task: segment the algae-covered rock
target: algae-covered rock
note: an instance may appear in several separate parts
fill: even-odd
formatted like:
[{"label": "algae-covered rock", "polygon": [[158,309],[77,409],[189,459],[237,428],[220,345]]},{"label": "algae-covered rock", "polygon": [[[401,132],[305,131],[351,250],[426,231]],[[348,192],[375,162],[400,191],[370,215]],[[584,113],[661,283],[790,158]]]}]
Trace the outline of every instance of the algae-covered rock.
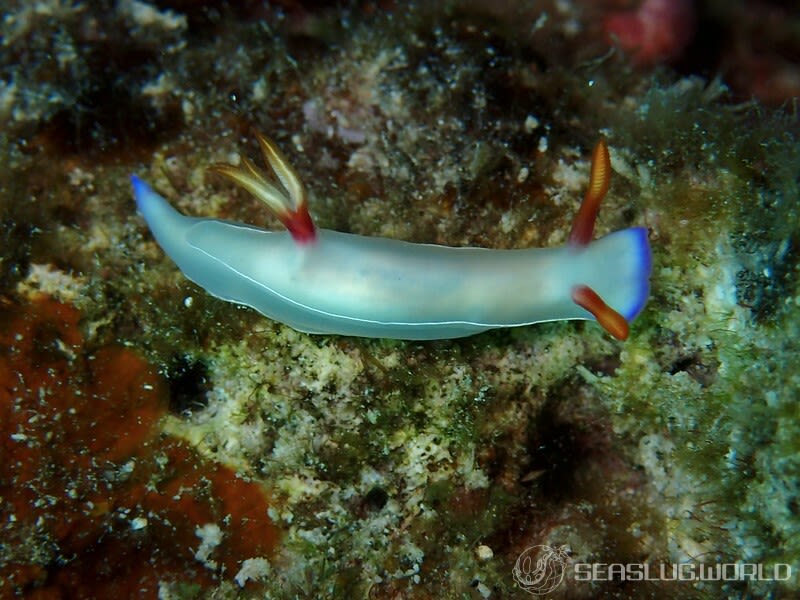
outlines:
[{"label": "algae-covered rock", "polygon": [[[171,394],[155,430],[198,465],[190,474],[219,522],[198,522],[184,578],[171,569],[158,584],[159,597],[503,598],[527,596],[512,570],[527,548],[547,545],[567,558],[554,598],[668,597],[792,597],[800,588],[800,370],[795,368],[800,311],[798,284],[800,125],[792,100],[776,110],[750,98],[764,86],[742,83],[739,67],[774,78],[798,66],[759,48],[758,7],[727,8],[718,2],[684,2],[660,27],[716,26],[712,42],[665,29],[666,53],[642,56],[620,36],[665,3],[564,1],[411,3],[351,2],[333,9],[309,2],[128,2],[10,2],[2,24],[0,213],[2,302],[12,317],[47,294],[80,308],[85,354],[113,343],[134,349],[155,365]],[[268,134],[288,157],[309,191],[309,209],[320,227],[419,242],[504,248],[563,245],[587,184],[591,149],[602,135],[611,149],[612,183],[598,220],[597,236],[635,225],[647,227],[654,257],[650,301],[621,344],[590,322],[550,323],[456,340],[413,342],[308,335],[214,298],[187,281],[160,249],[135,210],[127,176],[135,171],[185,213],[280,228],[258,203],[206,169],[258,153],[253,129]],[[17,545],[0,540],[0,595],[34,596],[90,560],[94,551],[54,535]],[[214,552],[229,545],[225,506],[241,526],[248,507],[212,494],[214,478],[233,469],[237,486],[261,492],[275,549],[242,536],[234,558]],[[679,565],[761,565],[760,576],[714,581],[639,580],[601,566],[593,583],[582,578],[576,565]],[[31,345],[37,374],[71,359],[67,342],[54,333]],[[148,566],[164,548],[144,543],[120,558],[154,590]],[[784,22],[775,30],[777,54],[790,57],[799,16],[776,7]],[[20,450],[20,432],[10,432],[0,454],[39,467],[43,458]],[[18,518],[10,491],[0,481],[0,515],[7,527]],[[43,487],[24,477],[26,495],[59,495],[54,474]],[[76,395],[88,384],[83,375],[58,379]],[[173,516],[182,506],[163,495],[158,509]],[[9,393],[0,412],[24,407]]]}]

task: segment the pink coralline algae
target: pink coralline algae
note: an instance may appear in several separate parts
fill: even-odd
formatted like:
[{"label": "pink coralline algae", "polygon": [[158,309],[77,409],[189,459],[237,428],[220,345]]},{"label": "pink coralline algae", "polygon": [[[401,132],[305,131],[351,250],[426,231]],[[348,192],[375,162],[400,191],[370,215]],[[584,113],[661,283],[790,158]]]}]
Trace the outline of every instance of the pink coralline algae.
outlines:
[{"label": "pink coralline algae", "polygon": [[644,0],[637,10],[614,13],[604,20],[604,30],[614,43],[630,54],[635,63],[642,66],[671,61],[678,58],[692,40],[695,28],[695,12],[693,0]]}]

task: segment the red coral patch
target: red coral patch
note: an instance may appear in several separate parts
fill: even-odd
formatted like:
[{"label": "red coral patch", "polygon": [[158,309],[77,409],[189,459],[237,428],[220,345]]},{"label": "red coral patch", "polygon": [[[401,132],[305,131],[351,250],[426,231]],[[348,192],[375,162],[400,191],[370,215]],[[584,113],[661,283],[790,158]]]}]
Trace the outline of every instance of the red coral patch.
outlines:
[{"label": "red coral patch", "polygon": [[[89,351],[83,347],[79,312],[67,305],[44,298],[25,307],[0,311],[0,489],[0,598],[19,594],[30,598],[93,597],[157,597],[161,581],[178,581],[205,586],[222,577],[232,578],[245,558],[271,555],[280,535],[267,516],[268,503],[260,485],[243,481],[229,468],[205,461],[183,443],[160,434],[154,426],[166,410],[166,386],[154,369],[129,348],[111,346]],[[199,528],[211,523],[220,527],[221,538],[201,562],[195,554],[200,545]]]}]

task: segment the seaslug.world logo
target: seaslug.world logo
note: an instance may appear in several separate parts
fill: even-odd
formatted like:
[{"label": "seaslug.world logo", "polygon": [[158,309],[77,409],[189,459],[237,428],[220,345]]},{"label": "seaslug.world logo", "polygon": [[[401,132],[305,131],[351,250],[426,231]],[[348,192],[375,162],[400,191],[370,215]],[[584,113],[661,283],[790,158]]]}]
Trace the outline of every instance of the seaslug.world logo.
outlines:
[{"label": "seaslug.world logo", "polygon": [[525,549],[518,558],[512,572],[514,579],[523,590],[534,595],[544,595],[556,589],[562,582],[564,578],[566,565],[569,558],[567,551],[567,546],[562,546],[556,549],[546,545],[537,545]]}]

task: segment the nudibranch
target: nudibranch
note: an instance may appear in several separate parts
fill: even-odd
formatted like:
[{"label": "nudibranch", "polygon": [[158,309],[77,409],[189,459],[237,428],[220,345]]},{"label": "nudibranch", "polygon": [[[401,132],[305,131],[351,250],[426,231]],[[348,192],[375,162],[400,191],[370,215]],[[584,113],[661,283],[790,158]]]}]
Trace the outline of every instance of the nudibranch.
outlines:
[{"label": "nudibranch", "polygon": [[271,176],[244,158],[241,166],[223,165],[213,167],[265,202],[287,228],[282,232],[267,231],[241,223],[183,216],[136,175],[131,176],[137,206],[160,246],[188,278],[218,298],[254,308],[268,317],[302,332],[413,340],[441,339],[467,336],[495,328],[515,327],[556,320],[595,320],[620,341],[628,338],[630,322],[642,311],[648,297],[651,256],[646,228],[635,227],[617,231],[597,240],[592,239],[599,206],[608,189],[611,169],[607,145],[602,139],[593,151],[589,188],[573,224],[568,243],[562,248],[501,250],[424,244],[317,229],[309,215],[305,190],[288,161],[270,140],[257,136]]}]

